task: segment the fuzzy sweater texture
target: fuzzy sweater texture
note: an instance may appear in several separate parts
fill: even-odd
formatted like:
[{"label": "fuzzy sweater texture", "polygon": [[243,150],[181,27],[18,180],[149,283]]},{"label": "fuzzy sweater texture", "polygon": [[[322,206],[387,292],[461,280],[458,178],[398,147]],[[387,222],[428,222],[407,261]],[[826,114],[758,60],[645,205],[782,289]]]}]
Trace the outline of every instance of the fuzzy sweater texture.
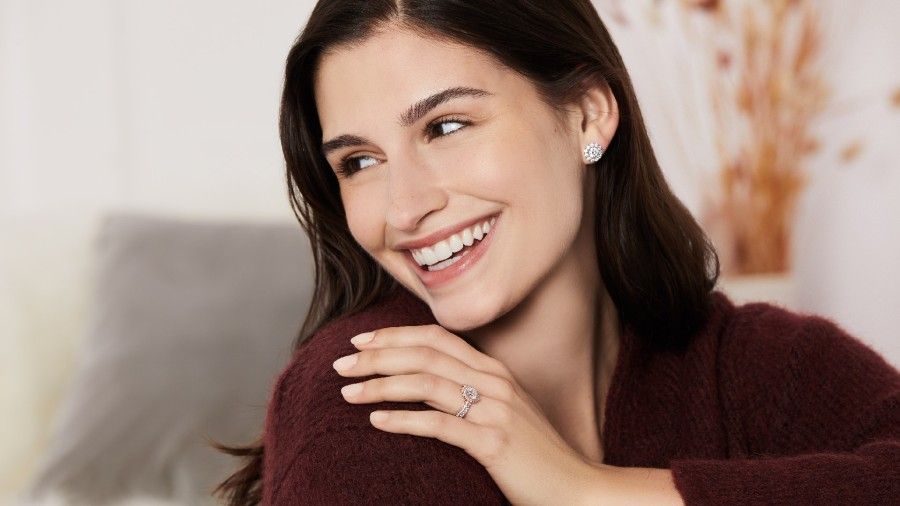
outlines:
[{"label": "fuzzy sweater texture", "polygon": [[[626,325],[606,404],[603,446],[605,464],[624,467],[671,468],[677,489],[686,505],[900,504],[900,372],[875,351],[824,316],[794,312],[769,303],[734,304],[724,293],[714,290],[711,313],[684,352],[652,351]],[[462,449],[434,438],[380,431],[369,424],[368,413],[377,409],[423,410],[433,408],[421,402],[346,403],[339,390],[342,386],[379,376],[343,378],[332,367],[333,360],[358,351],[348,340],[356,334],[383,327],[437,323],[427,305],[400,285],[391,294],[359,313],[331,321],[306,340],[274,382],[264,425],[263,504],[393,504],[510,504],[482,465]]]}]

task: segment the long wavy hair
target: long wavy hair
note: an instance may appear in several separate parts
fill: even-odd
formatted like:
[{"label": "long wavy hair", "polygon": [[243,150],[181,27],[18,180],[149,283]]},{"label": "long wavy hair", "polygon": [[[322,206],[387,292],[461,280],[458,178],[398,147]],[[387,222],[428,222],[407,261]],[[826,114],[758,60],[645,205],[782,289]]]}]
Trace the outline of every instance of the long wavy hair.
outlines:
[{"label": "long wavy hair", "polygon": [[[504,65],[530,80],[546,104],[558,112],[583,96],[588,86],[600,84],[612,91],[619,108],[619,126],[602,159],[595,164],[596,257],[603,282],[617,310],[621,323],[632,325],[638,337],[656,347],[682,346],[708,315],[712,291],[719,275],[719,260],[714,247],[695,219],[668,187],[654,153],[633,87],[620,54],[590,0],[497,0],[486,2],[451,0],[319,0],[287,56],[280,113],[280,139],[285,160],[289,200],[297,218],[310,240],[315,266],[314,292],[311,305],[292,348],[296,351],[320,327],[333,319],[360,311],[392,290],[398,282],[362,249],[349,232],[337,180],[321,151],[322,133],[314,96],[314,77],[323,55],[361,42],[377,30],[389,25],[416,31],[420,35],[461,43],[490,54]],[[214,448],[243,459],[243,465],[213,491],[232,505],[258,504],[261,500],[263,436],[246,446],[227,446],[213,441]]]}]

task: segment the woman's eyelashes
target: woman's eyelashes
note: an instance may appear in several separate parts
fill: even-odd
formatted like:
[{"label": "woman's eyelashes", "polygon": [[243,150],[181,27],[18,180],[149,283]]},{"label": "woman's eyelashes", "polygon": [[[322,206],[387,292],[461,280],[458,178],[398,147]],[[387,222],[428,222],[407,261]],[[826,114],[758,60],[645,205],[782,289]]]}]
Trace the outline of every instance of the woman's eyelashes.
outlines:
[{"label": "woman's eyelashes", "polygon": [[[430,123],[425,127],[423,133],[428,140],[439,137],[444,137],[460,130],[472,123],[461,118],[447,117]],[[361,166],[357,166],[356,162],[366,159],[375,159],[370,156],[350,156],[340,159],[338,166],[338,174],[343,177],[348,177],[357,172],[372,165]],[[449,130],[437,128],[447,124],[451,124],[462,125]]]},{"label": "woman's eyelashes", "polygon": [[[441,137],[455,132],[470,124],[463,119],[459,118],[447,117],[431,123],[425,127],[425,132],[426,136],[429,140],[435,137]],[[438,135],[430,135],[433,131],[434,127],[438,127],[447,124],[451,124],[453,123],[458,124],[463,126]]]}]

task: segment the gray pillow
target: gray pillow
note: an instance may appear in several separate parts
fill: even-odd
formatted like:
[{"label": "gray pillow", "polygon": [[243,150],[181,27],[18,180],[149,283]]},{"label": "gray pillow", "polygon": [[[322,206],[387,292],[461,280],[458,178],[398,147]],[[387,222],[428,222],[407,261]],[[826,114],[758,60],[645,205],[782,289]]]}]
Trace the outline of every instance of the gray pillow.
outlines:
[{"label": "gray pillow", "polygon": [[53,424],[54,437],[27,492],[31,500],[62,494],[71,503],[102,504],[139,494],[152,495],[189,504],[215,504],[209,492],[235,468],[237,460],[207,446],[205,436],[230,444],[249,442],[261,432],[270,386],[289,358],[291,345],[311,301],[313,268],[308,239],[298,224],[235,222],[191,222],[131,213],[118,213],[104,218],[94,247],[96,252],[94,296],[89,334],[79,359],[78,373]]}]

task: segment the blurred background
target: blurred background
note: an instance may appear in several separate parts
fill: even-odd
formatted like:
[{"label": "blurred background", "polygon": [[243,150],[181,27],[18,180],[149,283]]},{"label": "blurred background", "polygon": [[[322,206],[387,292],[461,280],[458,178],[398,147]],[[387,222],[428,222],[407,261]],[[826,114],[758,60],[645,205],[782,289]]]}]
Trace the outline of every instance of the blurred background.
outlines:
[{"label": "blurred background", "polygon": [[[204,446],[207,436],[231,443],[251,441],[260,431],[270,384],[285,362],[309,301],[312,269],[307,242],[288,205],[276,123],[284,59],[315,2],[275,0],[254,6],[241,1],[0,0],[0,391],[0,504],[201,504],[235,464]],[[900,367],[900,170],[900,31],[900,3],[889,0],[597,0],[595,4],[629,67],[659,160],[673,189],[713,238],[724,266],[720,287],[739,302],[762,300],[829,317]]]}]

